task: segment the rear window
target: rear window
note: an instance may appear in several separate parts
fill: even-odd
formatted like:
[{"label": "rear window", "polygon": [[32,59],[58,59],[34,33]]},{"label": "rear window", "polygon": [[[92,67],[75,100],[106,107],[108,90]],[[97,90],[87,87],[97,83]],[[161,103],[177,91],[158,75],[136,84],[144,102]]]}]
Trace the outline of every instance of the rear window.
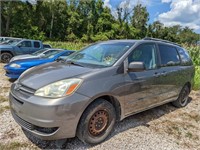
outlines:
[{"label": "rear window", "polygon": [[174,66],[180,64],[180,59],[177,51],[175,47],[170,46],[166,45],[158,45],[159,47],[160,56],[161,60],[161,66]]},{"label": "rear window", "polygon": [[34,42],[34,48],[40,48],[40,43],[38,42]]},{"label": "rear window", "polygon": [[181,48],[178,48],[178,51],[181,58],[181,61],[182,65],[192,65],[192,61],[187,51]]}]

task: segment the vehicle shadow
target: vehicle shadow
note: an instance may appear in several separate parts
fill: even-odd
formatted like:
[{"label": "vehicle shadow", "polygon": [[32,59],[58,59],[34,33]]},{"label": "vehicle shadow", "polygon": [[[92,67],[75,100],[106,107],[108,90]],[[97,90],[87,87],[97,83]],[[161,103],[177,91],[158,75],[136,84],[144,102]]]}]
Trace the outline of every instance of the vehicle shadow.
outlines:
[{"label": "vehicle shadow", "polygon": [[11,83],[14,83],[17,79],[9,79],[7,80]]},{"label": "vehicle shadow", "polygon": [[[151,121],[158,119],[164,115],[168,114],[178,109],[179,108],[177,108],[173,106],[169,103],[143,112],[136,114],[126,118],[122,121],[121,122],[117,122],[112,133],[111,134],[106,140],[108,140],[114,136],[122,132],[139,126],[143,126],[148,127],[151,125],[147,124]],[[32,136],[28,133],[25,130],[24,132],[25,134],[28,139],[34,144],[38,147],[42,149],[87,149],[93,147],[92,145],[82,143],[77,137],[65,140],[49,141],[44,141]],[[190,103],[192,99],[190,96],[189,100],[189,104]]]}]

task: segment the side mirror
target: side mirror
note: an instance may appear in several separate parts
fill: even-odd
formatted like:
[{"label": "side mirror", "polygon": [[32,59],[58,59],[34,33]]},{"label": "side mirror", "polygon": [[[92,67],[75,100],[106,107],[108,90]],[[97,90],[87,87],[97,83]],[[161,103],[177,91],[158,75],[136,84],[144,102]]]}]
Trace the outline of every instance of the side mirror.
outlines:
[{"label": "side mirror", "polygon": [[128,72],[140,72],[145,70],[145,66],[143,62],[131,62],[128,67]]}]

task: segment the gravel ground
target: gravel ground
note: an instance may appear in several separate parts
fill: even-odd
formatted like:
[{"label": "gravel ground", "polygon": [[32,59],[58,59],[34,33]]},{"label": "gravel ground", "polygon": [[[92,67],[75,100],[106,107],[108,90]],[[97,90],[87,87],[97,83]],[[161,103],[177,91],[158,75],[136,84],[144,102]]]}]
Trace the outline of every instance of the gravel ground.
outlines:
[{"label": "gravel ground", "polygon": [[20,127],[16,124],[11,115],[9,110],[8,99],[8,93],[11,83],[4,75],[3,64],[0,64],[0,132],[0,149],[45,149],[43,148],[52,149],[59,148],[70,149],[125,149],[148,150],[187,150],[185,149],[195,150],[200,149],[200,104],[199,100],[200,96],[200,91],[194,91],[190,94],[190,98],[191,102],[184,108],[180,109],[177,109],[169,104],[164,105],[144,112],[127,118],[121,122],[117,123],[110,137],[106,141],[101,144],[92,147],[92,146],[84,144],[76,138],[66,140],[52,141],[50,142],[46,141],[42,141],[33,137],[28,134],[23,132]]}]

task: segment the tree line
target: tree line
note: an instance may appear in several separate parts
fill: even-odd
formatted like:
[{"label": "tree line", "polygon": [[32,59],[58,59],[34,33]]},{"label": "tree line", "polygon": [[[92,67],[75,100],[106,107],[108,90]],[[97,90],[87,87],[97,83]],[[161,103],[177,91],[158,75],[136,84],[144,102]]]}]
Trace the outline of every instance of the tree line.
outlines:
[{"label": "tree line", "polygon": [[151,37],[164,39],[179,43],[196,43],[200,37],[191,28],[178,25],[167,27],[158,21],[148,24],[149,18],[149,14],[146,7],[139,3],[133,8],[129,10],[127,0],[127,7],[117,7],[114,16],[108,7],[104,7],[104,2],[101,0],[37,0],[33,4],[28,1],[20,1],[22,0],[14,1],[8,0],[6,1],[1,1],[1,31],[3,36],[21,37],[25,38],[45,40],[66,41],[71,41],[93,42],[101,40],[116,39],[140,39],[146,37]]}]

